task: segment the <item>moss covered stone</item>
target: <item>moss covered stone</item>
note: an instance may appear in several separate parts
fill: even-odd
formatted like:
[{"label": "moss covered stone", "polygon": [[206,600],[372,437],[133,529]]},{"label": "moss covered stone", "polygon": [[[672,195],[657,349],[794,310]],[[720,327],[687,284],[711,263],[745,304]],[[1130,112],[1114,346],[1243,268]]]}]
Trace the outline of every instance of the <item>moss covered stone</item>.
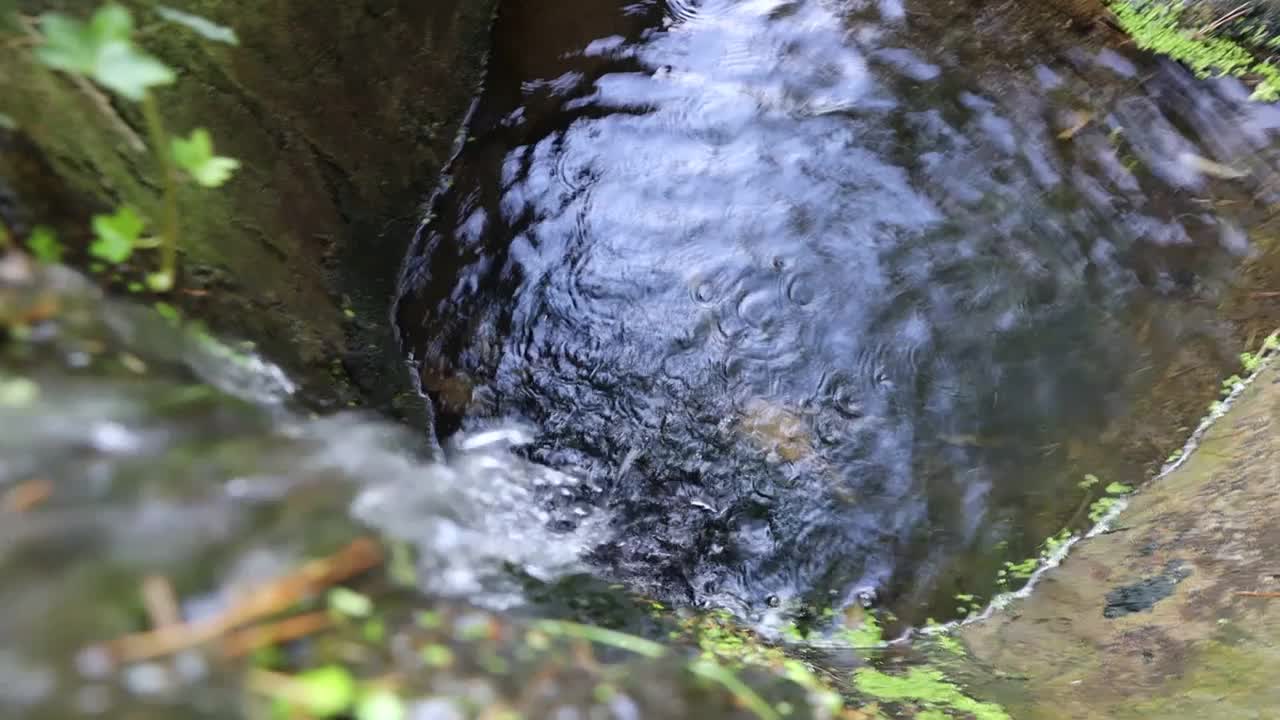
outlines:
[{"label": "moss covered stone", "polygon": [[[1280,603],[1266,595],[1278,591],[1273,549],[1280,543],[1280,475],[1274,471],[1280,461],[1280,372],[1273,366],[1262,370],[1229,412],[1212,426],[1198,447],[1175,471],[1141,489],[1119,521],[1123,531],[1101,535],[1079,543],[1061,566],[1047,574],[1033,594],[987,622],[965,628],[961,634],[972,655],[967,662],[990,679],[986,693],[1006,706],[1011,716],[1029,719],[1269,717],[1280,704],[1273,673],[1280,659]],[[1169,580],[1116,613],[1117,601],[1163,577]]]},{"label": "moss covered stone", "polygon": [[[193,187],[182,190],[181,287],[198,293],[177,295],[188,310],[222,330],[255,340],[299,376],[318,399],[341,403],[400,384],[384,316],[402,252],[417,221],[417,210],[452,151],[454,138],[480,80],[493,0],[448,0],[426,3],[397,0],[337,4],[289,0],[262,4],[245,0],[191,0],[171,4],[235,29],[239,47],[211,43],[157,15],[153,1],[126,1],[140,22],[139,43],[179,71],[179,81],[158,91],[167,126],[181,135],[200,125],[209,128],[221,152],[241,160],[244,167],[233,181],[216,192]],[[29,52],[8,51],[0,68],[0,107],[69,192],[90,208],[128,202],[149,211],[157,205],[158,186],[152,160],[138,142],[142,122],[133,106],[112,102],[35,63]],[[8,224],[56,223],[64,219],[41,216],[25,160],[0,160],[0,176],[18,198]],[[28,20],[51,8],[80,16],[90,8],[79,2],[28,0],[16,4]],[[29,41],[21,24],[5,31],[4,41],[15,48]],[[337,389],[329,375],[335,363],[341,372]],[[342,388],[349,376],[357,387]]]}]

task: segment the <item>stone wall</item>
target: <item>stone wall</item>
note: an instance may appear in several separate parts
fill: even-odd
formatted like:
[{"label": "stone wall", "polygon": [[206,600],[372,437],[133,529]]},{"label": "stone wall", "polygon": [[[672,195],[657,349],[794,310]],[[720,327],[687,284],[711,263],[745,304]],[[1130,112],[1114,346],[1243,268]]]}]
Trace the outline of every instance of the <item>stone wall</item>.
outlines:
[{"label": "stone wall", "polygon": [[[138,42],[179,70],[179,82],[158,91],[168,127],[180,133],[201,125],[210,128],[219,152],[240,159],[244,166],[230,184],[218,190],[185,189],[180,199],[183,222],[181,276],[176,302],[223,333],[250,339],[300,378],[319,405],[346,404],[362,397],[384,406],[392,400],[388,388],[403,387],[385,313],[401,255],[417,221],[419,209],[452,151],[458,129],[481,78],[495,0],[367,0],[357,3],[318,3],[311,0],[174,0],[169,4],[236,29],[239,47],[211,43],[182,28],[162,23],[145,0],[130,0],[140,27]],[[0,61],[0,111],[13,118],[22,137],[0,141],[0,176],[11,192],[7,222],[19,231],[35,223],[70,225],[66,210],[109,207],[126,200],[146,210],[156,205],[158,185],[152,159],[130,136],[143,134],[137,109],[125,103],[104,107],[103,99],[33,62],[28,41],[10,31]],[[22,1],[17,7],[29,19],[48,9],[87,15],[89,2]],[[62,209],[64,217],[46,217],[52,206]],[[76,200],[50,203],[52,193]]]}]

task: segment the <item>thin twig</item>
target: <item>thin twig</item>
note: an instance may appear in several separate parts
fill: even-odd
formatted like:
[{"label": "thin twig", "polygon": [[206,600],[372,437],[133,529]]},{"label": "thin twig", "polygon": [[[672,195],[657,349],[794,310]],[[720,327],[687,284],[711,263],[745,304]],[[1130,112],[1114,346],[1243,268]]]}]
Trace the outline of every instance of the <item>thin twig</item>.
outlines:
[{"label": "thin twig", "polygon": [[1241,591],[1240,591],[1235,593],[1236,596],[1245,597],[1270,598],[1280,598],[1280,592]]},{"label": "thin twig", "polygon": [[359,538],[334,555],[309,562],[294,573],[263,585],[220,614],[196,622],[171,625],[118,638],[103,645],[102,649],[118,662],[130,662],[164,656],[209,642],[237,628],[285,610],[322,589],[339,583],[381,564],[383,558],[381,548],[370,538]]},{"label": "thin twig", "polygon": [[1246,2],[1196,33],[1202,37],[1211,33],[1223,25],[1234,20],[1252,10],[1251,3]]},{"label": "thin twig", "polygon": [[14,513],[24,513],[34,508],[48,499],[53,493],[54,487],[51,481],[41,478],[20,483],[5,493],[0,501],[0,509]]},{"label": "thin twig", "polygon": [[152,624],[153,628],[165,627],[181,623],[181,615],[177,598],[171,583],[164,576],[148,576],[142,583],[142,593],[145,607]]},{"label": "thin twig", "polygon": [[260,648],[279,644],[302,638],[332,627],[333,619],[329,613],[324,611],[317,611],[286,619],[275,623],[241,630],[228,635],[222,642],[222,654],[229,658],[239,658]]}]

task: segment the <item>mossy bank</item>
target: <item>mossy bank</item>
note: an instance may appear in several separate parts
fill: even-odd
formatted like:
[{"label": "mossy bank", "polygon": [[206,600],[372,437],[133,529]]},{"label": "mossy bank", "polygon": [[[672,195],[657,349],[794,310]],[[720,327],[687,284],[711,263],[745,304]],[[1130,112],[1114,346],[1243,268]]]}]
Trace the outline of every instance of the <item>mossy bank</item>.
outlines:
[{"label": "mossy bank", "polygon": [[[241,42],[235,47],[202,42],[197,35],[161,22],[153,2],[126,2],[139,21],[138,43],[179,71],[179,82],[158,90],[167,125],[181,131],[200,125],[209,127],[223,153],[242,160],[243,171],[218,193],[187,190],[178,199],[183,220],[181,274],[174,300],[221,332],[255,341],[303,382],[306,397],[321,406],[366,401],[389,407],[403,386],[384,316],[399,259],[417,221],[419,208],[451,154],[457,133],[482,76],[493,0],[447,0],[430,4],[388,0],[355,4],[321,4],[291,0],[266,4],[229,0],[192,0],[171,4],[235,29]],[[77,237],[87,236],[87,214],[127,202],[145,210],[156,206],[160,189],[151,158],[137,138],[144,135],[141,114],[36,63],[23,24],[49,9],[79,16],[91,9],[74,2],[17,2],[19,22],[5,30],[4,60],[0,65],[0,109],[17,129],[0,132],[0,182],[4,220],[19,238],[37,224],[58,226],[76,258]]]},{"label": "mossy bank", "polygon": [[1228,413],[1216,422],[1180,467],[1139,491],[1111,531],[1079,543],[1061,566],[1049,572],[1029,598],[1019,601],[989,621],[967,627],[961,636],[988,680],[987,691],[1017,718],[1123,718],[1270,717],[1280,702],[1272,671],[1280,658],[1280,572],[1270,551],[1280,540],[1280,478],[1274,470],[1280,458],[1280,370],[1265,368]]}]

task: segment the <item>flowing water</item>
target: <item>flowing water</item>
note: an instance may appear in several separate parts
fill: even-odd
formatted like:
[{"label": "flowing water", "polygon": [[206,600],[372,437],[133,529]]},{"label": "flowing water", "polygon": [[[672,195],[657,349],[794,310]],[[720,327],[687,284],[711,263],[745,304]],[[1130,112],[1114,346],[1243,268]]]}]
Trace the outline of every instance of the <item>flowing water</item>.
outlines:
[{"label": "flowing water", "polygon": [[[1047,4],[929,0],[739,0],[604,2],[585,7],[548,0],[511,0],[502,6],[488,82],[460,151],[407,258],[395,317],[409,360],[434,404],[439,437],[515,418],[537,429],[528,457],[586,482],[541,500],[560,532],[578,532],[573,512],[603,517],[588,557],[598,573],[674,603],[724,607],[756,622],[781,609],[882,603],[910,621],[954,615],[954,593],[989,593],[998,563],[1034,554],[1036,543],[1074,520],[1084,473],[1133,483],[1203,410],[1214,391],[1207,380],[1233,363],[1232,321],[1218,312],[1245,258],[1263,251],[1257,231],[1276,195],[1278,109],[1246,102],[1247,90],[1235,80],[1199,81],[1170,63],[1118,50],[1105,37],[1081,35]],[[1203,391],[1175,410],[1150,400],[1188,365],[1202,368]]]},{"label": "flowing water", "polygon": [[[1108,481],[1139,482],[1186,434],[1236,366],[1244,338],[1279,319],[1268,211],[1277,198],[1279,108],[1250,103],[1240,82],[1197,80],[1175,65],[1124,50],[1107,34],[1082,33],[1041,3],[926,0],[615,2],[569,5],[553,0],[504,1],[488,79],[460,149],[408,254],[392,315],[412,369],[434,409],[435,458],[414,431],[360,415],[310,416],[276,367],[139,305],[104,299],[81,277],[0,257],[0,685],[0,716],[226,717],[245,714],[228,665],[198,654],[107,669],[87,646],[150,626],[137,592],[146,575],[169,577],[190,621],[217,615],[243,589],[372,531],[416,561],[405,572],[432,601],[447,597],[509,613],[579,613],[597,591],[610,608],[620,587],[676,605],[725,608],[761,628],[817,610],[881,604],[908,624],[956,616],[954,595],[987,597],[1002,561],[1020,561],[1065,525],[1079,525],[1096,490],[1077,487],[1086,472]],[[523,678],[546,678],[545,662],[509,676],[481,664],[454,677],[411,653],[406,677],[437,684],[422,697],[451,697],[478,677],[506,683],[512,703],[531,699]],[[652,717],[711,716],[671,688],[667,657],[636,677]],[[598,678],[588,673],[577,689],[599,700]],[[325,662],[320,641],[290,651]]]}]

